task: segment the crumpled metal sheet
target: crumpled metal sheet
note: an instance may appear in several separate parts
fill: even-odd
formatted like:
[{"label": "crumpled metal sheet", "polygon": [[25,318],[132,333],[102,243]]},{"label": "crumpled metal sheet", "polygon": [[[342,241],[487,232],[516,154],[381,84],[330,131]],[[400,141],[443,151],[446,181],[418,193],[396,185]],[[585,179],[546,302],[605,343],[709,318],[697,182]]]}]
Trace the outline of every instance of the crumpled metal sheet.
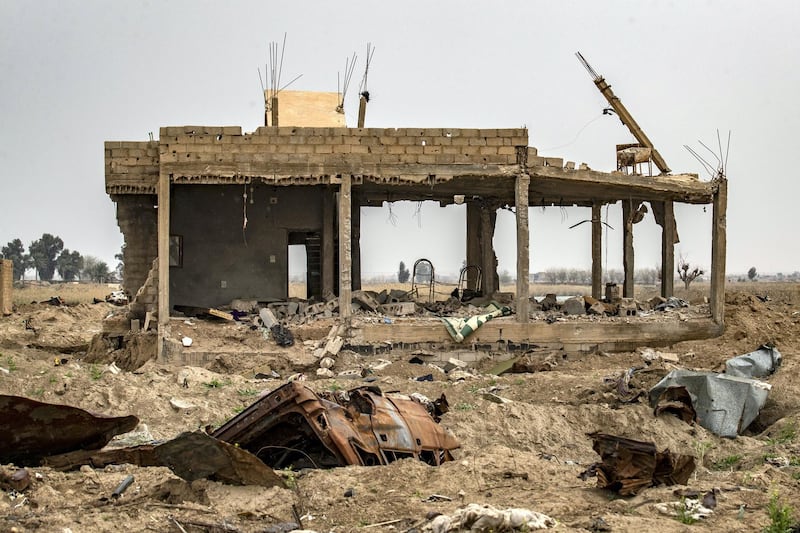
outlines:
[{"label": "crumpled metal sheet", "polygon": [[767,345],[763,345],[755,351],[735,357],[726,361],[726,368],[725,373],[728,375],[749,378],[760,378],[768,376],[775,372],[780,366],[782,359],[782,355],[775,347]]},{"label": "crumpled metal sheet", "polygon": [[634,495],[649,486],[664,485],[685,484],[695,468],[694,456],[671,453],[669,449],[658,452],[654,443],[635,440],[613,435],[596,432],[587,435],[593,439],[593,448],[601,457],[601,462],[593,464],[577,477],[584,480],[596,475],[598,487],[612,490],[624,496]]},{"label": "crumpled metal sheet", "polygon": [[718,435],[725,437],[735,437],[747,428],[758,415],[766,400],[772,385],[756,380],[723,374],[685,370],[673,370],[649,391],[649,402],[652,407],[656,407],[662,394],[668,389],[674,387],[685,387],[689,394],[700,425]]},{"label": "crumpled metal sheet", "polygon": [[13,463],[24,466],[37,465],[43,457],[78,450],[93,450],[100,449],[116,435],[130,431],[138,425],[139,419],[134,416],[112,417],[101,415],[96,415],[82,409],[66,405],[45,403],[23,397],[4,395],[0,395],[0,463]]},{"label": "crumpled metal sheet", "polygon": [[78,451],[45,458],[44,464],[58,470],[68,470],[75,469],[83,465],[89,465],[95,468],[102,468],[110,464],[127,463],[145,467],[150,466],[166,466],[180,477],[188,481],[194,481],[198,479],[208,479],[231,485],[285,486],[282,479],[269,467],[252,454],[247,451],[212,437],[200,431],[183,433],[171,440],[158,444],[149,444],[124,448],[93,451]]}]

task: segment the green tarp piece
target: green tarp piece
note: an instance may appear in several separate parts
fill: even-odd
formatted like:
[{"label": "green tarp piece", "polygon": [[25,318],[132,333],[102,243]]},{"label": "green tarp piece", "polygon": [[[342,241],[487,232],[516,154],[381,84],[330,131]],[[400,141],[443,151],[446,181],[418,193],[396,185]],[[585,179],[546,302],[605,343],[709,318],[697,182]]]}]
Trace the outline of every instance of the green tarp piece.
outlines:
[{"label": "green tarp piece", "polygon": [[497,302],[492,302],[483,309],[488,312],[467,318],[443,317],[441,318],[448,332],[456,342],[461,342],[486,322],[496,317],[509,315],[513,312],[509,306],[500,306]]}]

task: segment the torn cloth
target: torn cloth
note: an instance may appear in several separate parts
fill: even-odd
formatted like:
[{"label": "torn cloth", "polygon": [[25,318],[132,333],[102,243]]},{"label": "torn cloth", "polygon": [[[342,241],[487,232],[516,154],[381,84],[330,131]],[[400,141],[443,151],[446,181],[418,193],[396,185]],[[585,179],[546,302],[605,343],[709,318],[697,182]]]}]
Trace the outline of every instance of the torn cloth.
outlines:
[{"label": "torn cloth", "polygon": [[488,312],[467,318],[445,317],[441,318],[448,332],[456,342],[461,342],[486,322],[498,316],[506,316],[511,314],[511,308],[507,306],[501,306],[495,302],[492,302],[484,308]]}]

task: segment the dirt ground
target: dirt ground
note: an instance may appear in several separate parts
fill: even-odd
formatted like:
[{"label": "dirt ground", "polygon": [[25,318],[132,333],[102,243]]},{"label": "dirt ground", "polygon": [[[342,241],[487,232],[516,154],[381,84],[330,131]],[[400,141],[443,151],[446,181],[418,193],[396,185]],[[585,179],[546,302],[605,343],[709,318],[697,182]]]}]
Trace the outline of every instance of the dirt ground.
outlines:
[{"label": "dirt ground", "polygon": [[[680,343],[660,350],[678,354],[680,368],[720,371],[728,358],[754,350],[764,343],[773,342],[783,355],[783,366],[767,380],[772,386],[766,406],[745,434],[735,439],[720,438],[701,427],[689,425],[672,416],[656,417],[644,398],[631,404],[621,403],[603,379],[644,363],[639,352],[559,356],[552,371],[495,376],[488,374],[493,358],[475,364],[474,377],[452,382],[445,373],[433,372],[434,382],[412,381],[429,370],[409,363],[409,353],[380,354],[393,364],[373,373],[383,391],[419,392],[431,398],[446,394],[451,409],[440,422],[462,442],[454,461],[435,468],[409,458],[384,466],[281,472],[288,488],[232,486],[204,480],[187,483],[167,469],[121,465],[62,473],[46,467],[30,467],[34,485],[22,493],[0,489],[0,531],[214,531],[264,532],[278,524],[295,521],[293,506],[306,529],[322,532],[422,530],[429,512],[450,513],[470,502],[504,508],[517,507],[545,513],[559,522],[554,531],[760,531],[770,523],[767,508],[771,497],[793,508],[796,521],[800,517],[800,284],[758,284],[732,286],[726,296],[726,332],[718,339]],[[64,307],[26,303],[0,324],[0,393],[71,405],[107,415],[136,415],[140,420],[140,440],[173,438],[182,432],[222,424],[264,393],[284,384],[289,373],[306,371],[309,386],[318,391],[353,388],[362,382],[348,379],[315,379],[313,356],[300,331],[295,347],[282,349],[247,328],[223,327],[216,340],[231,345],[230,352],[202,368],[150,363],[130,372],[113,373],[104,362],[84,361],[92,337],[102,329],[102,320],[123,314],[125,309],[102,303]],[[703,492],[719,488],[714,513],[691,526],[656,510],[657,503],[678,501],[674,486],[651,487],[630,498],[597,488],[594,477],[582,482],[578,475],[599,458],[586,434],[595,431],[656,443],[657,448],[695,456],[699,465],[687,486]],[[654,362],[632,384],[645,392],[671,369],[670,365]],[[376,358],[342,352],[334,370],[369,364]],[[108,499],[112,491],[130,473],[135,483],[117,500]],[[487,388],[511,402],[498,404],[484,398]],[[327,332],[328,322],[306,331],[307,338]],[[255,379],[255,374],[279,373],[281,378]],[[170,399],[183,400],[188,407],[173,409]],[[184,329],[203,329],[195,319]]]}]

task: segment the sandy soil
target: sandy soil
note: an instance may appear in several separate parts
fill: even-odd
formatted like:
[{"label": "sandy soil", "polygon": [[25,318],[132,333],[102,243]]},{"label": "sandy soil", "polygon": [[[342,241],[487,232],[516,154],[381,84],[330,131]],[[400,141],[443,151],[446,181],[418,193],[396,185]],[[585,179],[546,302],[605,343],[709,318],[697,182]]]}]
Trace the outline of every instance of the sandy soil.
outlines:
[{"label": "sandy soil", "polygon": [[[319,531],[404,531],[425,526],[428,512],[449,513],[468,503],[490,504],[498,508],[521,507],[547,514],[558,521],[556,531],[600,531],[598,517],[614,531],[758,531],[769,523],[767,504],[773,495],[792,507],[800,521],[800,319],[800,284],[758,284],[727,294],[727,329],[719,339],[681,343],[663,350],[677,353],[684,368],[720,370],[727,358],[751,351],[766,342],[774,342],[784,357],[782,368],[768,380],[773,386],[766,407],[747,433],[735,439],[724,439],[670,416],[655,417],[644,401],[624,405],[602,379],[644,362],[639,352],[559,357],[552,371],[496,376],[486,374],[493,361],[476,364],[474,377],[457,382],[436,371],[432,382],[411,381],[426,370],[408,362],[409,354],[380,355],[393,363],[374,374],[383,391],[419,392],[433,398],[445,393],[452,409],[441,421],[462,443],[454,462],[433,468],[410,458],[380,467],[349,467],[315,471],[283,471],[289,488],[235,487],[205,480],[187,483],[165,468],[146,468],[124,465],[62,473],[45,467],[32,467],[33,486],[22,493],[0,489],[0,531],[265,531],[272,525],[293,521],[293,505],[307,529]],[[203,368],[168,366],[151,361],[131,372],[112,373],[104,363],[83,360],[92,337],[101,330],[103,320],[125,311],[102,302],[57,308],[45,305],[25,305],[14,315],[0,319],[0,368],[0,393],[71,405],[110,415],[136,415],[153,439],[169,439],[182,432],[222,424],[263,393],[281,385],[290,373],[309,370],[315,363],[301,331],[296,346],[283,350],[247,328],[221,328],[219,334],[206,334],[241,351],[241,356],[227,354]],[[586,434],[594,430],[656,443],[658,448],[695,456],[700,464],[687,486],[704,492],[718,487],[718,505],[711,516],[689,526],[656,510],[656,503],[676,501],[675,487],[649,487],[636,496],[624,498],[596,487],[596,480],[580,481],[578,474],[598,459]],[[670,367],[656,362],[632,382],[645,391],[667,373]],[[308,385],[319,391],[353,387],[361,382],[344,379],[314,379],[311,371]],[[367,358],[343,352],[335,370],[372,362]],[[135,483],[116,502],[108,499],[112,491],[130,473]],[[497,405],[483,397],[487,388],[512,402]],[[307,338],[326,334],[329,323],[304,332]],[[196,319],[184,327],[199,336],[202,323]],[[175,410],[169,400],[182,399],[192,407]],[[255,379],[255,374],[274,371],[282,378]],[[763,303],[756,295],[772,297]]]}]

